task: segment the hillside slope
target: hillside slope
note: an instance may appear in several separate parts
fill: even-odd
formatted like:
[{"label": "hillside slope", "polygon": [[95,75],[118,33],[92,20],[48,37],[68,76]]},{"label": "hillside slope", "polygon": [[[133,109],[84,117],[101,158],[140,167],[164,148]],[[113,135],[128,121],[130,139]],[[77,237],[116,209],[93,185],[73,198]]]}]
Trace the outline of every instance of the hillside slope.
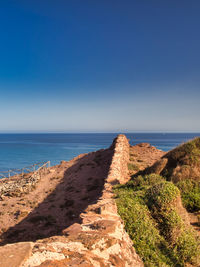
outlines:
[{"label": "hillside slope", "polygon": [[200,137],[198,137],[186,143],[185,143],[170,151],[166,154],[157,162],[152,167],[147,170],[148,173],[155,173],[159,174],[176,183],[182,180],[187,179],[192,179],[198,181],[200,181]]}]

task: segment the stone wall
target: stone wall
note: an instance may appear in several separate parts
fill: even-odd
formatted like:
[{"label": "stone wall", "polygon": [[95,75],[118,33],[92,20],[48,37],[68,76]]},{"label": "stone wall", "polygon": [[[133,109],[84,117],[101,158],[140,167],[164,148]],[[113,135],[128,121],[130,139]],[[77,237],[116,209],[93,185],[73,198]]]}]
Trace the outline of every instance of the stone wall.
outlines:
[{"label": "stone wall", "polygon": [[112,145],[114,152],[107,181],[109,183],[117,182],[121,184],[126,183],[129,177],[128,174],[128,166],[127,164],[129,160],[129,144],[128,140],[125,135],[118,135],[118,137],[113,141],[113,145]]},{"label": "stone wall", "polygon": [[[128,172],[127,163],[129,159],[129,144],[127,138],[123,135],[119,135],[114,141],[110,149],[114,152],[109,172],[104,187],[102,194],[97,203],[91,205],[81,214],[82,222],[81,224],[76,223],[64,230],[62,236],[56,236],[33,242],[18,243],[0,248],[0,264],[1,267],[14,266],[30,267],[37,266],[44,267],[57,266],[108,267],[112,266],[123,267],[143,266],[142,261],[136,253],[131,241],[124,229],[123,223],[118,214],[116,204],[113,197],[112,186],[117,183],[125,183],[128,179]],[[24,248],[21,263],[17,265],[13,262],[14,258],[18,256],[18,246]],[[9,250],[12,250],[12,257],[9,257]],[[4,256],[6,265],[1,260]],[[3,248],[3,255],[1,258],[1,252]]]}]

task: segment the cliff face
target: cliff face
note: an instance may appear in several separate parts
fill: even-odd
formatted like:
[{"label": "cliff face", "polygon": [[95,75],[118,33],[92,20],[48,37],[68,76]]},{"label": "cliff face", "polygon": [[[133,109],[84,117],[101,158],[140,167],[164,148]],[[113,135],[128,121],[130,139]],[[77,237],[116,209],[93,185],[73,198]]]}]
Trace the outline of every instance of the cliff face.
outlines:
[{"label": "cliff face", "polygon": [[142,266],[144,265],[132,246],[132,242],[125,231],[121,220],[117,213],[117,208],[113,197],[112,186],[117,183],[125,183],[128,179],[128,169],[127,164],[129,160],[129,144],[127,138],[123,135],[119,135],[114,141],[110,149],[112,153],[111,163],[108,170],[108,173],[104,180],[101,193],[98,198],[88,205],[79,215],[80,220],[63,229],[61,234],[38,240],[34,242],[21,242],[0,247],[0,267],[17,266],[27,267],[38,266],[42,267],[53,266],[83,266],[87,267],[98,266],[116,266],[120,267],[137,266]]}]

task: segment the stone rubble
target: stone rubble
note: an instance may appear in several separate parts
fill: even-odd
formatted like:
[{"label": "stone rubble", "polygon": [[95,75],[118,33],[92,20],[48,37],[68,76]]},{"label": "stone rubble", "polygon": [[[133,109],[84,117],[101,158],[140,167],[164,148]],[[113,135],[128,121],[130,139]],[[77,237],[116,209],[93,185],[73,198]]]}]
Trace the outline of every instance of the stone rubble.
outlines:
[{"label": "stone rubble", "polygon": [[2,200],[4,196],[18,196],[18,197],[28,193],[33,190],[40,179],[42,175],[45,170],[43,169],[42,169],[38,172],[27,174],[24,177],[21,175],[15,177],[9,178],[5,178],[0,180],[0,198],[2,198]]}]

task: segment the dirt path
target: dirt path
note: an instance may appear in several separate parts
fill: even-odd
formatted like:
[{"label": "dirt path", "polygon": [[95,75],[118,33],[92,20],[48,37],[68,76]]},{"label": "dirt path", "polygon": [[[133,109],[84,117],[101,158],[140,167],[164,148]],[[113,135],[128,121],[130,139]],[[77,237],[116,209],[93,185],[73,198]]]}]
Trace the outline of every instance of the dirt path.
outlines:
[{"label": "dirt path", "polygon": [[80,222],[80,213],[84,211],[88,205],[95,203],[100,196],[112,157],[112,151],[108,149],[79,156],[76,158],[68,162],[64,162],[60,165],[56,166],[50,168],[50,173],[42,177],[33,191],[21,197],[4,197],[2,201],[0,201],[0,215],[1,244],[23,241],[33,241],[37,239],[48,237],[61,234],[62,230],[69,226],[75,222]]}]

